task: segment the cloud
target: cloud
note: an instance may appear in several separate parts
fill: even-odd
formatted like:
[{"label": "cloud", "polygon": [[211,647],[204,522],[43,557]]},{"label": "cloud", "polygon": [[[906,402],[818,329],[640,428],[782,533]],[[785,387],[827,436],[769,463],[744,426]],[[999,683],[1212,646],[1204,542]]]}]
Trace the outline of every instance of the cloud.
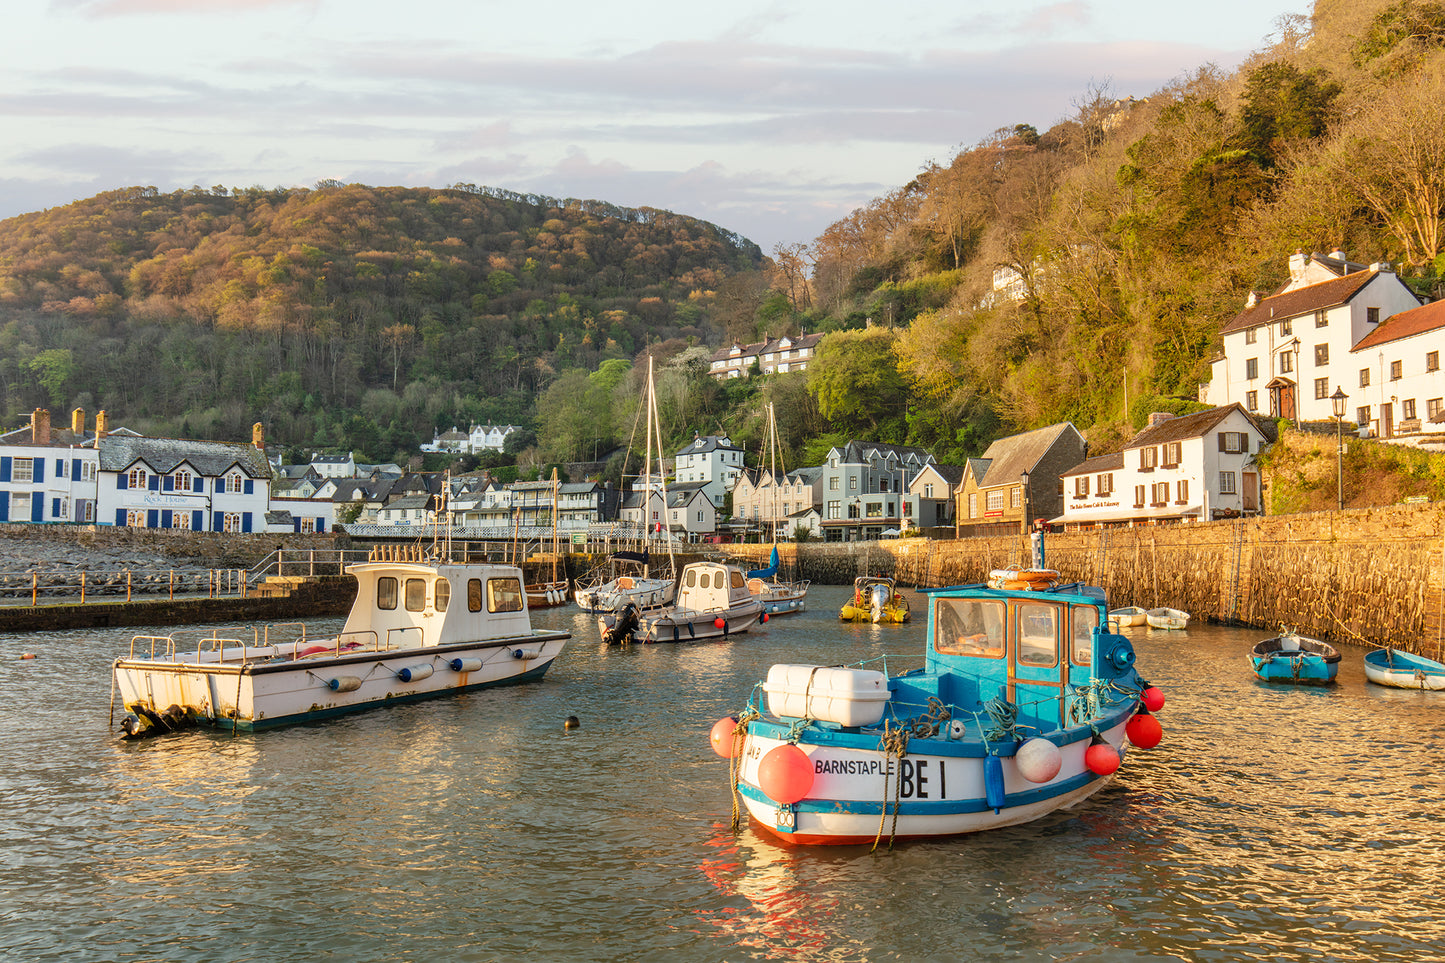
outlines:
[{"label": "cloud", "polygon": [[321,0],[52,0],[51,8],[77,11],[83,16],[97,18],[160,14],[229,14],[264,11],[286,7],[304,8],[314,13],[319,7]]}]

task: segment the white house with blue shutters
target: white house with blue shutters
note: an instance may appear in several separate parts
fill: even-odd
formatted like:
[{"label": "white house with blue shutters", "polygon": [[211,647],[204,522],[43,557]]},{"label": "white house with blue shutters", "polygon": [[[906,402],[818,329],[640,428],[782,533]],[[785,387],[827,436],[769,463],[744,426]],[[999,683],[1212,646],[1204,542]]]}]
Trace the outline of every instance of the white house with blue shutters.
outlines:
[{"label": "white house with blue shutters", "polygon": [[234,532],[260,532],[266,530],[266,514],[270,507],[270,471],[257,425],[257,442],[250,444],[137,437],[105,436],[99,441],[99,476],[97,482],[97,523],[116,526]]},{"label": "white house with blue shutters", "polygon": [[93,436],[84,430],[84,412],[77,409],[73,416],[71,429],[51,430],[49,411],[36,409],[28,426],[0,435],[0,522],[51,523],[89,523],[95,520],[95,493],[98,453],[90,443]]}]

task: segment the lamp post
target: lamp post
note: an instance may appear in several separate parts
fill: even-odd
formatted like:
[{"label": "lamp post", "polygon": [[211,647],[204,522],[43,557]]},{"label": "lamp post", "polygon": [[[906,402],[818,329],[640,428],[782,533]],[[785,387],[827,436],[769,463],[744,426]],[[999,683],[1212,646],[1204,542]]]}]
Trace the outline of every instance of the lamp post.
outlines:
[{"label": "lamp post", "polygon": [[1332,410],[1337,422],[1337,510],[1343,510],[1342,463],[1342,452],[1343,448],[1342,435],[1342,421],[1346,410],[1347,396],[1337,384],[1336,390],[1330,399],[1332,404]]},{"label": "lamp post", "polygon": [[1025,468],[1020,474],[1020,479],[1022,484],[1023,530],[1026,535],[1029,530],[1029,522],[1031,510],[1030,502],[1029,479],[1029,472]]}]

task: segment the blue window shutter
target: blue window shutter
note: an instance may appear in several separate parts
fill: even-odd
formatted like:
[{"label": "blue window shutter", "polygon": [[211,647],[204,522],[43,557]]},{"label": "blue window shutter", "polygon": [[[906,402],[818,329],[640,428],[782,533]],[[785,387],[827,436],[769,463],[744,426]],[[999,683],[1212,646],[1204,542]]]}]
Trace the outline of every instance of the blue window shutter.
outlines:
[{"label": "blue window shutter", "polygon": [[203,492],[203,478],[199,475],[194,478],[193,485],[193,491],[197,493]]},{"label": "blue window shutter", "polygon": [[116,511],[116,526],[123,527],[126,525],[127,515],[126,510],[122,508],[118,508]]},{"label": "blue window shutter", "polygon": [[299,533],[301,528],[301,521],[300,517],[293,517],[293,532]]},{"label": "blue window shutter", "polygon": [[154,509],[149,509],[147,512],[147,528],[154,528],[158,527],[158,510]]},{"label": "blue window shutter", "polygon": [[224,525],[224,513],[217,511],[213,513],[213,524],[212,531],[219,532],[223,531]]},{"label": "blue window shutter", "polygon": [[160,491],[160,477],[156,475],[150,475],[148,482],[148,488],[152,491]]},{"label": "blue window shutter", "polygon": [[[32,522],[42,522],[44,519],[44,492],[32,492],[31,519]],[[41,460],[37,459],[37,465],[41,463]]]},{"label": "blue window shutter", "polygon": [[254,485],[253,480],[247,478],[244,482],[244,494],[254,494]]},{"label": "blue window shutter", "polygon": [[72,480],[80,480],[82,473],[81,464],[81,460],[76,458],[71,461],[71,476]]},{"label": "blue window shutter", "polygon": [[33,464],[34,469],[33,476],[33,481],[39,483],[44,481],[45,470],[45,458],[35,458]]},{"label": "blue window shutter", "polygon": [[8,522],[8,509],[10,500],[7,494],[6,496],[0,496],[0,522]]},{"label": "blue window shutter", "polygon": [[192,529],[198,531],[203,529],[204,523],[204,512],[201,510],[192,510]]},{"label": "blue window shutter", "polygon": [[60,499],[57,497],[52,499],[52,509],[51,514],[53,518],[59,518],[61,512]]},{"label": "blue window shutter", "polygon": [[242,514],[242,533],[248,533],[252,531],[252,513],[246,512]]},{"label": "blue window shutter", "polygon": [[128,488],[128,481],[126,473],[117,473],[117,490],[124,490]]},{"label": "blue window shutter", "polygon": [[162,485],[162,491],[174,491],[174,478],[168,475],[164,477]]},{"label": "blue window shutter", "polygon": [[172,511],[167,509],[168,510],[161,510],[160,527],[168,529],[172,527]]},{"label": "blue window shutter", "polygon": [[0,482],[9,482],[11,479],[12,457],[4,456],[0,458]]}]

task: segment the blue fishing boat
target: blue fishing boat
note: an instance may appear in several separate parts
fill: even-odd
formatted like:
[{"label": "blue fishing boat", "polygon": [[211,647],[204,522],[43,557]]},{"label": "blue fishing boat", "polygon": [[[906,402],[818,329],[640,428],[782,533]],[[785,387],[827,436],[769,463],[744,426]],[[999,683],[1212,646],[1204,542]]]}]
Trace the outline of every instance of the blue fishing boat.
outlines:
[{"label": "blue fishing boat", "polygon": [[924,667],[894,675],[870,662],[849,667],[775,664],[754,690],[741,714],[718,721],[711,734],[714,750],[732,761],[734,792],[755,825],[789,844],[876,844],[882,839],[947,836],[1024,823],[1083,801],[1107,784],[1121,764],[1126,744],[1154,747],[1162,734],[1149,710],[1163,706],[1163,694],[1138,677],[1131,641],[1107,629],[1107,603],[1103,590],[1075,583],[1038,590],[997,590],[980,584],[926,591],[928,618]]},{"label": "blue fishing boat", "polygon": [[1333,646],[1319,640],[1300,635],[1292,629],[1285,629],[1278,636],[1262,640],[1251,649],[1250,658],[1256,676],[1266,682],[1308,685],[1326,685],[1335,681],[1341,656]]},{"label": "blue fishing boat", "polygon": [[1445,665],[1440,662],[1389,647],[1368,652],[1364,658],[1364,667],[1367,680],[1380,685],[1399,688],[1430,690],[1445,690]]}]

